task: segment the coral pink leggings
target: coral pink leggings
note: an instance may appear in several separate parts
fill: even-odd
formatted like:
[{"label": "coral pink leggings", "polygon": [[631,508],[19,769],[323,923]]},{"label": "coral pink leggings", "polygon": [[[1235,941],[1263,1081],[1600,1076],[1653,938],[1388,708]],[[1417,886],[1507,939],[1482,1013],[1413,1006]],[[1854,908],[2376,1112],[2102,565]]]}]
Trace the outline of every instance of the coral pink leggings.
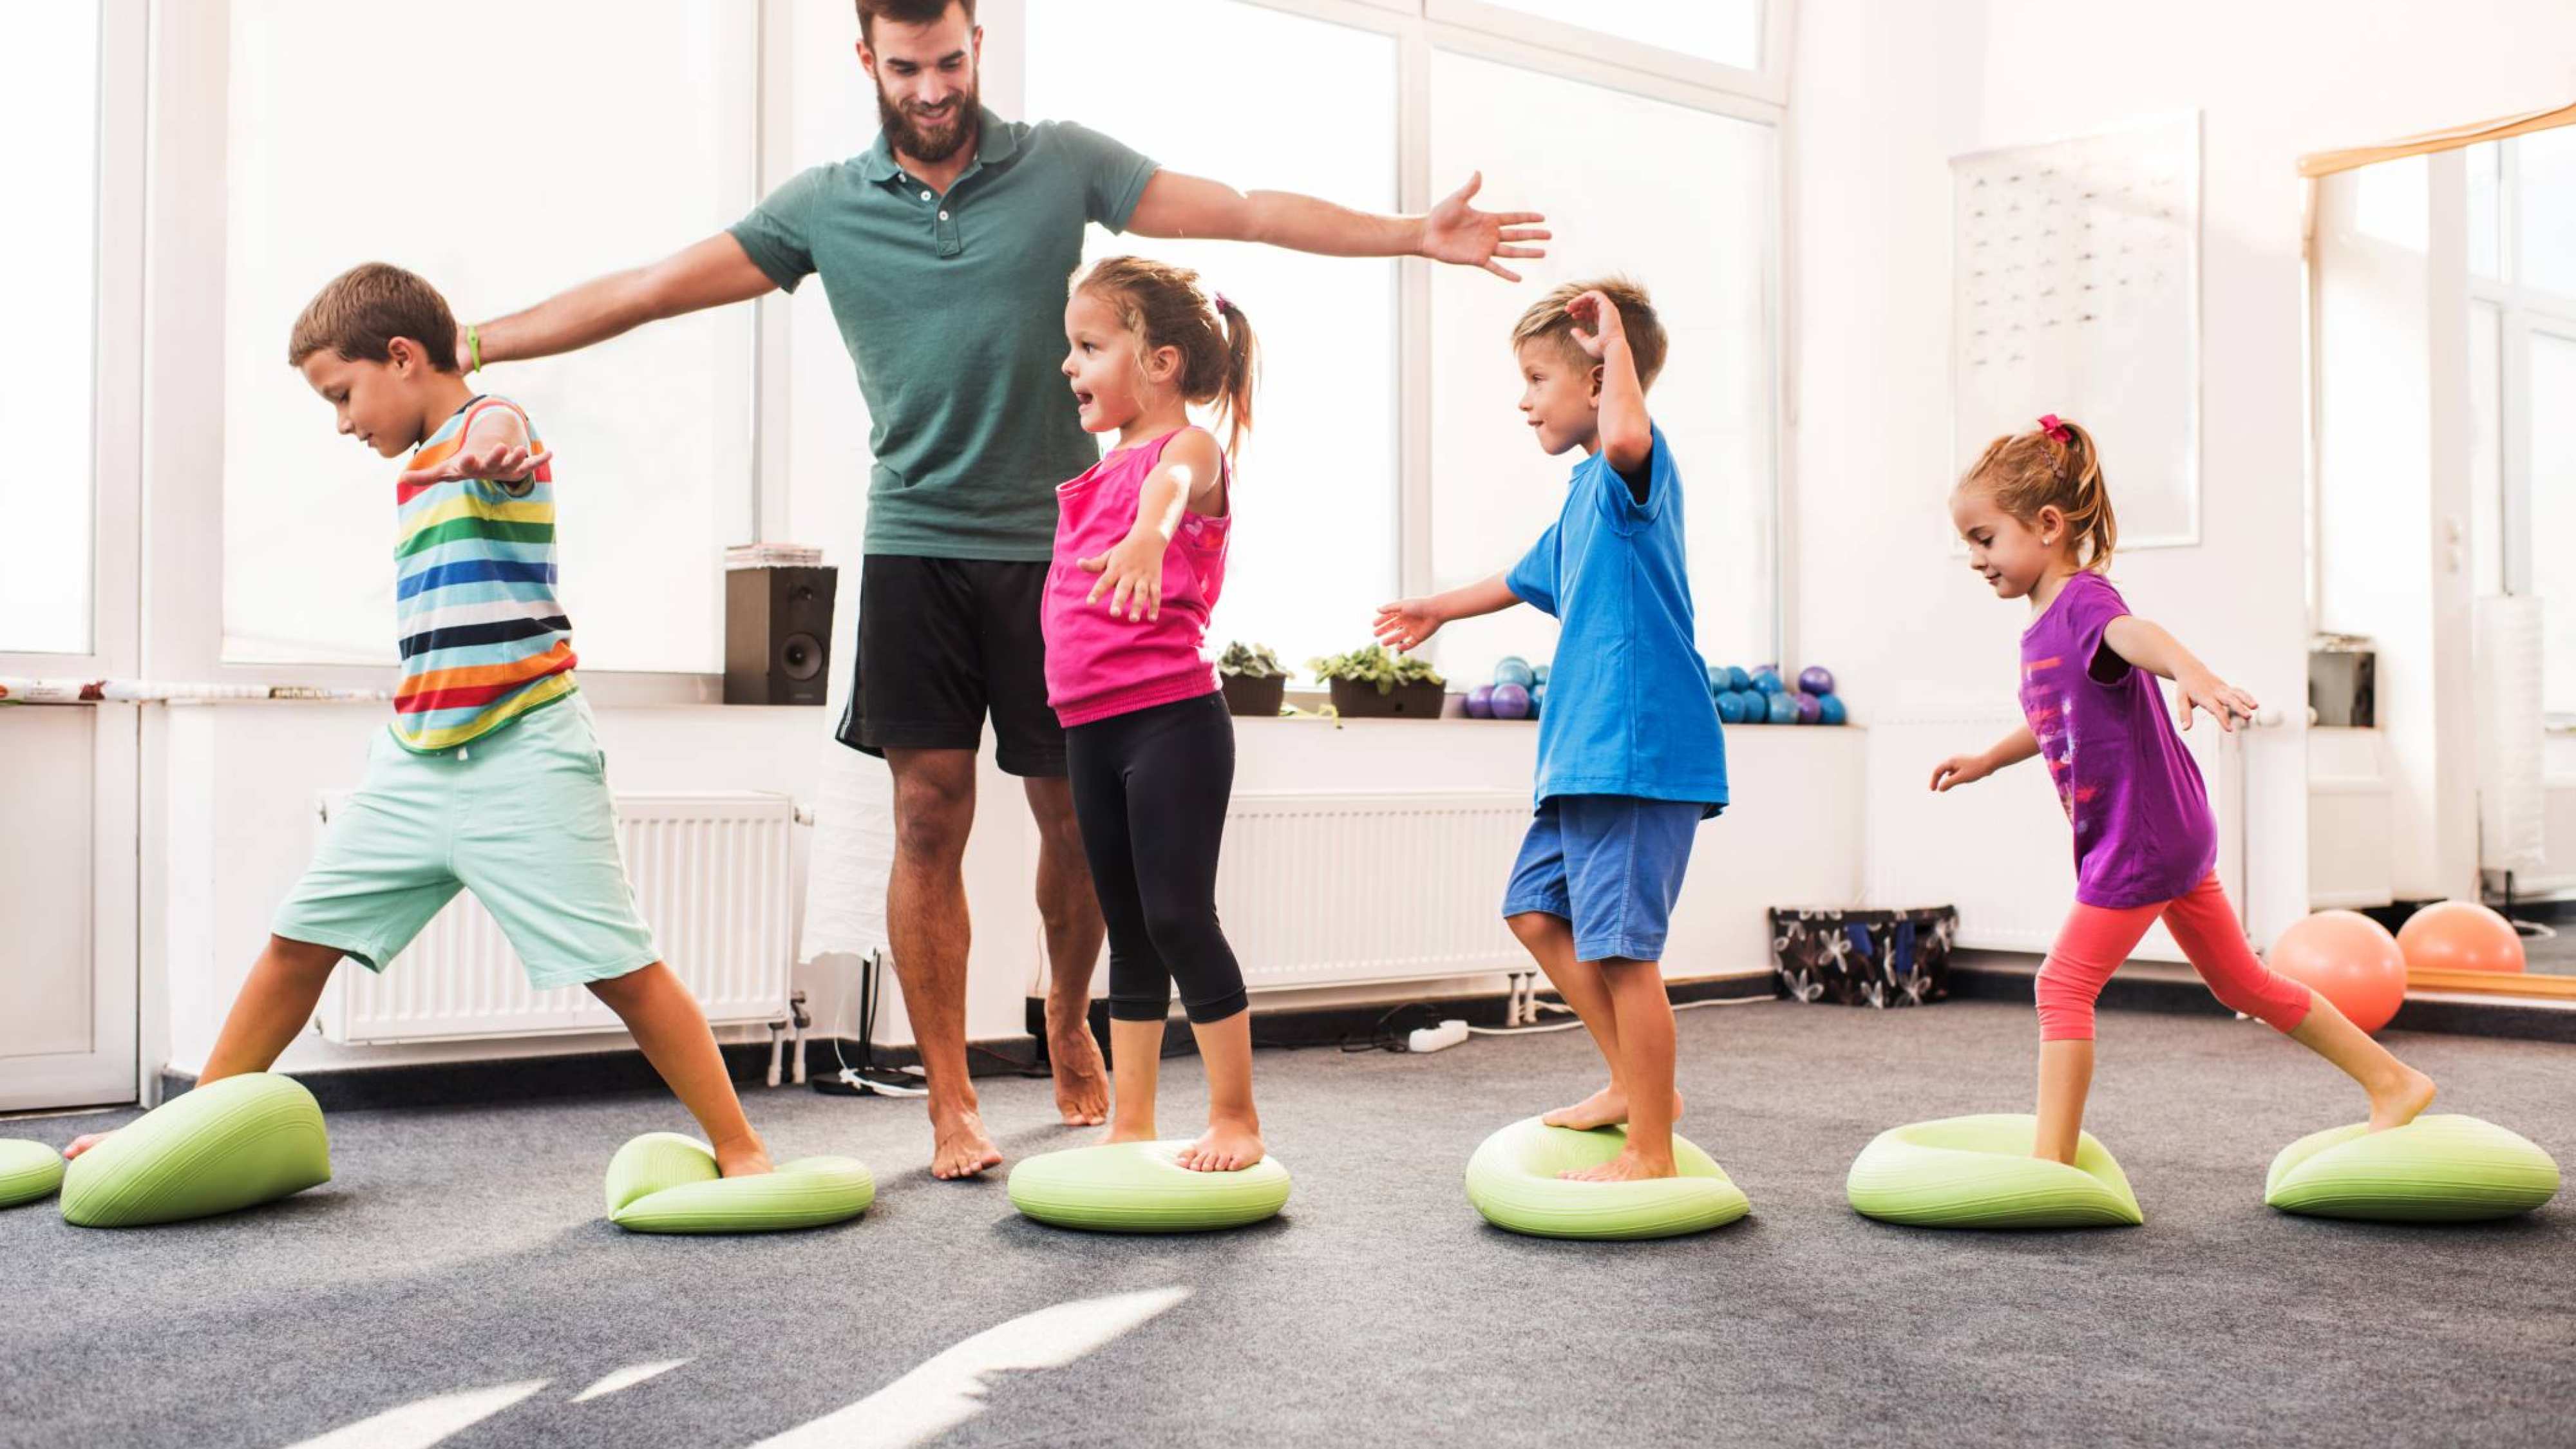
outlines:
[{"label": "coral pink leggings", "polygon": [[2232,1010],[2256,1017],[2286,1034],[2303,1022],[2312,1001],[2309,988],[2269,970],[2250,950],[2224,891],[2214,872],[2186,895],[2169,901],[2122,909],[2075,904],[2035,981],[2042,1041],[2094,1038],[2095,1003],[2103,986],[2159,916],[2217,999]]}]

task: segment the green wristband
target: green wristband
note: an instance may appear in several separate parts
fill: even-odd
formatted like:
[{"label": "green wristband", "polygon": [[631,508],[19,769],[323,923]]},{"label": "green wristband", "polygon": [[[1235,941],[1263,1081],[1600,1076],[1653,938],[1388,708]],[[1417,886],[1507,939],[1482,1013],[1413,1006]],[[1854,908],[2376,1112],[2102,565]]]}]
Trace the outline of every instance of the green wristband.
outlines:
[{"label": "green wristband", "polygon": [[468,373],[478,372],[483,365],[480,347],[479,328],[470,324],[465,331],[469,357]]}]

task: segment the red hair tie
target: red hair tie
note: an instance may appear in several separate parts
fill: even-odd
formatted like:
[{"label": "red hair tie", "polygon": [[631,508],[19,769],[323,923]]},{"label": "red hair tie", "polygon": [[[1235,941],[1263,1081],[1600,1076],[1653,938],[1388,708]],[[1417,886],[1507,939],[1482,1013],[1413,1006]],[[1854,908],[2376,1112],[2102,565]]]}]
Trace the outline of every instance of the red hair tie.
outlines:
[{"label": "red hair tie", "polygon": [[2073,438],[2071,428],[2054,413],[2044,415],[2038,420],[2041,429],[2049,438],[2062,446],[2070,446]]}]

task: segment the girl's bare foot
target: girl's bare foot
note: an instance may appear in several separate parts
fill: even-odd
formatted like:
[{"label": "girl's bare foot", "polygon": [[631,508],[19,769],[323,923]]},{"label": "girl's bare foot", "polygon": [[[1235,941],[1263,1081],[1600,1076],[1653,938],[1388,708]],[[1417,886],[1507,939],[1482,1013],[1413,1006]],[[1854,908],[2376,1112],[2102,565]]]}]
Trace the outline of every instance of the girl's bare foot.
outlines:
[{"label": "girl's bare foot", "polygon": [[1254,1124],[1212,1120],[1206,1133],[1177,1156],[1178,1164],[1191,1170],[1206,1172],[1237,1171],[1257,1164],[1265,1156],[1265,1147]]},{"label": "girl's bare foot", "polygon": [[81,1135],[63,1149],[62,1155],[67,1159],[75,1159],[100,1143],[110,1134],[106,1132]]},{"label": "girl's bare foot", "polygon": [[1110,1145],[1134,1142],[1148,1142],[1157,1140],[1157,1132],[1151,1120],[1140,1123],[1124,1120],[1114,1120],[1098,1145]]},{"label": "girl's bare foot", "polygon": [[[1626,1123],[1630,1114],[1625,1091],[1613,1083],[1578,1103],[1546,1113],[1541,1120],[1546,1125],[1585,1130]],[[1675,1092],[1674,1097],[1673,1120],[1681,1120],[1684,1104],[1682,1094]]]},{"label": "girl's bare foot", "polygon": [[2400,1075],[2385,1086],[2371,1090],[2370,1096],[2372,1109],[2369,1126],[2374,1132],[2405,1125],[2413,1120],[2432,1102],[2437,1090],[2435,1083],[2426,1075],[2411,1068],[2401,1068]]},{"label": "girl's bare foot", "polygon": [[756,1133],[740,1139],[715,1144],[714,1151],[721,1175],[726,1178],[767,1174],[773,1170],[765,1145]]},{"label": "girl's bare foot", "polygon": [[1669,1150],[1651,1156],[1632,1143],[1611,1161],[1591,1168],[1566,1171],[1559,1176],[1568,1180],[1596,1182],[1618,1182],[1670,1178],[1678,1175],[1677,1166]]}]

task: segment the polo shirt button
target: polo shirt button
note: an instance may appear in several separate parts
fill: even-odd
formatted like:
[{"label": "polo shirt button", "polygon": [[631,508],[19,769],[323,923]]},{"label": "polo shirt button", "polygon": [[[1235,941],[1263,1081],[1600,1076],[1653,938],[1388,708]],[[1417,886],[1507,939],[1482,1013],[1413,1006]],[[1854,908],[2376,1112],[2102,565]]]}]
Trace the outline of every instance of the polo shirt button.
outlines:
[{"label": "polo shirt button", "polygon": [[949,212],[945,210],[941,210],[938,214],[938,220],[945,221],[949,219]]},{"label": "polo shirt button", "polygon": [[925,190],[920,193],[920,199],[927,201],[932,198],[932,194],[929,190]]}]

